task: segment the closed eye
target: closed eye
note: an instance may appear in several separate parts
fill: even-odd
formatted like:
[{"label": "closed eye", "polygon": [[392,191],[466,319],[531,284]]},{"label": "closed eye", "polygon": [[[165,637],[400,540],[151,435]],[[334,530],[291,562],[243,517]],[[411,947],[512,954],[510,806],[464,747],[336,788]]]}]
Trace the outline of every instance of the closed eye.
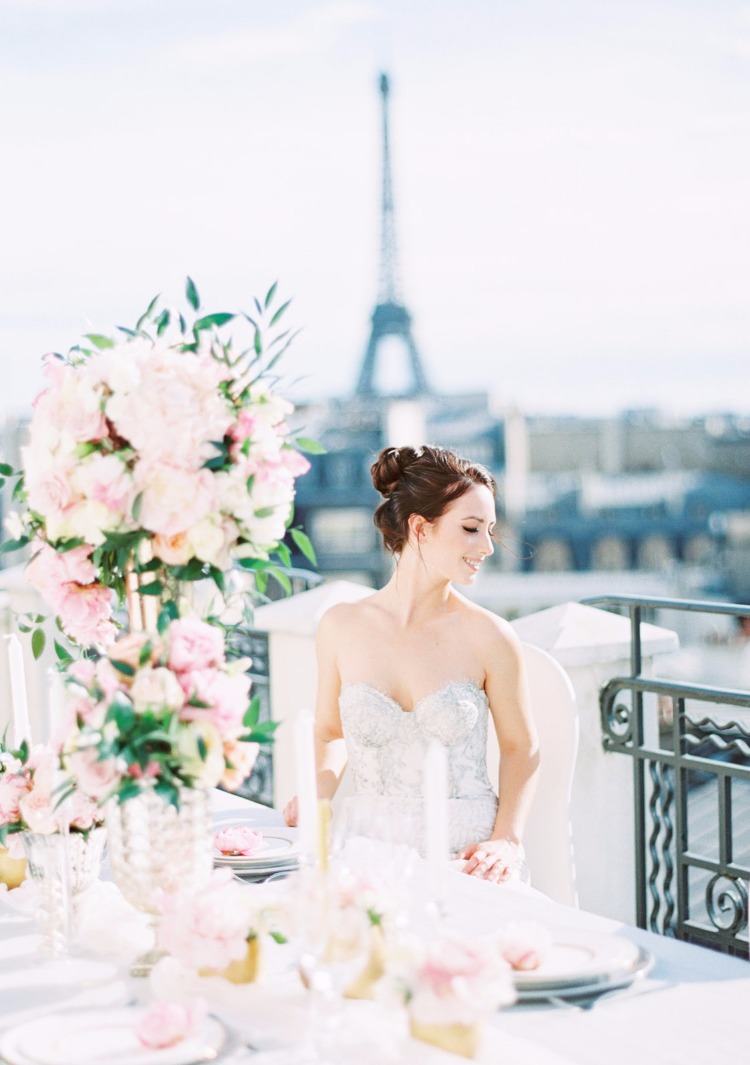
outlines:
[{"label": "closed eye", "polygon": [[463,527],[464,531],[468,533],[474,533],[478,532],[478,528],[471,528],[464,526]]}]

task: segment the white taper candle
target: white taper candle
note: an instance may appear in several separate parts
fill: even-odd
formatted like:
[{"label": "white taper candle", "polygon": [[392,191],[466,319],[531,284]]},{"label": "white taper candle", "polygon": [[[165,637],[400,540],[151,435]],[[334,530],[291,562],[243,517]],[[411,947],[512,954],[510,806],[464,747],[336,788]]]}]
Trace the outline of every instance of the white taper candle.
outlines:
[{"label": "white taper candle", "polygon": [[8,658],[13,711],[14,739],[17,748],[25,738],[31,744],[31,732],[29,718],[23,654],[19,639],[15,634],[11,634],[6,637],[8,644]]},{"label": "white taper candle", "polygon": [[295,753],[298,807],[298,822],[300,851],[306,861],[314,864],[317,849],[318,835],[318,808],[314,738],[314,725],[312,713],[305,708],[298,712],[295,723]]}]

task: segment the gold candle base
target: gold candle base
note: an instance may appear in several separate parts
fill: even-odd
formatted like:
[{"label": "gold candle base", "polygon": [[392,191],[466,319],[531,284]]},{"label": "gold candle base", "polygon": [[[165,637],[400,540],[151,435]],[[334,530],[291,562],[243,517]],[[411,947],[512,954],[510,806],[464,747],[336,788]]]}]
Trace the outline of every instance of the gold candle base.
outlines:
[{"label": "gold candle base", "polygon": [[351,999],[372,999],[374,995],[374,988],[376,984],[383,976],[385,972],[385,942],[382,929],[379,925],[372,925],[370,932],[370,950],[368,960],[363,970],[345,990],[344,997]]},{"label": "gold candle base", "polygon": [[447,1051],[466,1058],[475,1058],[480,1042],[480,1024],[466,1024],[428,1025],[422,1024],[410,1016],[409,1021],[410,1033],[412,1037],[436,1046]]},{"label": "gold candle base", "polygon": [[262,957],[261,952],[260,937],[256,935],[248,941],[245,957],[231,962],[224,970],[202,969],[198,972],[202,976],[219,976],[235,984],[242,984],[255,982],[259,979],[261,971],[261,963]]},{"label": "gold candle base", "polygon": [[8,856],[7,848],[0,847],[0,883],[3,883],[10,889],[16,888],[22,884],[26,878],[27,868],[27,864],[26,859],[14,859]]}]

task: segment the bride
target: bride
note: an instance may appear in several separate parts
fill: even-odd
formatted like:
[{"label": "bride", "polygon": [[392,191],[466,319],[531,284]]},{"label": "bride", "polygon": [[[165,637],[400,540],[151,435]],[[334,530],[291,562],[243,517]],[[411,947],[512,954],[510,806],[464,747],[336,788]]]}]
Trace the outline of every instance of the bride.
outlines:
[{"label": "bride", "polygon": [[[386,586],[358,602],[334,605],[321,619],[317,636],[318,684],[315,731],[319,797],[332,798],[347,763],[356,796],[387,803],[395,817],[421,797],[422,763],[427,746],[433,738],[445,745],[448,757],[450,846],[468,874],[498,882],[508,879],[521,864],[523,829],[534,790],[538,752],[518,640],[508,622],[467,600],[452,585],[472,585],[485,559],[493,553],[492,533],[495,525],[494,480],[484,467],[460,458],[447,448],[385,448],[371,468],[373,484],[384,498],[373,518],[397,564]],[[486,742],[489,717],[497,734],[501,755],[499,802],[486,773]],[[297,824],[296,797],[284,809],[286,824]]]}]

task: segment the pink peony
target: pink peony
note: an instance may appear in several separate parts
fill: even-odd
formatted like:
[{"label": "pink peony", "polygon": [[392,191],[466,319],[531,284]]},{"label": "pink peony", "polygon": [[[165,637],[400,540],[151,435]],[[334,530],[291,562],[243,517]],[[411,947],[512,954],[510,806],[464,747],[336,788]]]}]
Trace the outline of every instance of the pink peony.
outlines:
[{"label": "pink peony", "polygon": [[225,661],[223,632],[218,628],[194,617],[187,617],[173,621],[169,628],[168,664],[176,673],[197,670],[202,670],[222,665]]},{"label": "pink peony", "polygon": [[141,460],[135,468],[136,487],[141,493],[140,521],[143,527],[164,537],[173,537],[186,531],[213,511],[216,505],[216,496],[213,475],[208,469],[188,469],[167,463]]},{"label": "pink peony", "polygon": [[165,667],[147,667],[140,670],[134,678],[130,691],[133,707],[137,713],[181,710],[185,700],[184,693],[175,674]]},{"label": "pink peony", "polygon": [[550,949],[551,939],[549,932],[542,926],[532,922],[524,923],[510,923],[501,930],[498,938],[500,953],[514,970],[525,971],[533,970],[539,967]]},{"label": "pink peony", "polygon": [[217,831],[214,836],[214,847],[224,855],[234,855],[249,856],[256,852],[262,845],[263,841],[263,832],[240,825],[231,825]]},{"label": "pink peony", "polygon": [[244,958],[247,948],[247,938],[252,926],[245,890],[234,880],[230,869],[214,870],[207,884],[194,893],[187,892],[166,896],[163,901],[161,918],[159,923],[157,945],[187,967],[193,969],[209,968],[223,971],[231,962]]},{"label": "pink peony", "polygon": [[194,1030],[204,1011],[195,1003],[186,1005],[156,1000],[143,1014],[136,1027],[136,1035],[143,1046],[153,1049],[161,1049],[171,1047],[188,1037]]},{"label": "pink peony", "polygon": [[7,824],[19,821],[21,817],[19,805],[20,801],[31,789],[31,784],[27,777],[20,774],[15,774],[7,770],[0,776],[0,824]]},{"label": "pink peony", "polygon": [[117,628],[111,620],[113,607],[113,592],[101,584],[80,585],[71,583],[63,586],[63,597],[59,604],[57,612],[64,630],[74,641],[87,648],[97,643],[104,646],[113,643],[117,633]]}]

